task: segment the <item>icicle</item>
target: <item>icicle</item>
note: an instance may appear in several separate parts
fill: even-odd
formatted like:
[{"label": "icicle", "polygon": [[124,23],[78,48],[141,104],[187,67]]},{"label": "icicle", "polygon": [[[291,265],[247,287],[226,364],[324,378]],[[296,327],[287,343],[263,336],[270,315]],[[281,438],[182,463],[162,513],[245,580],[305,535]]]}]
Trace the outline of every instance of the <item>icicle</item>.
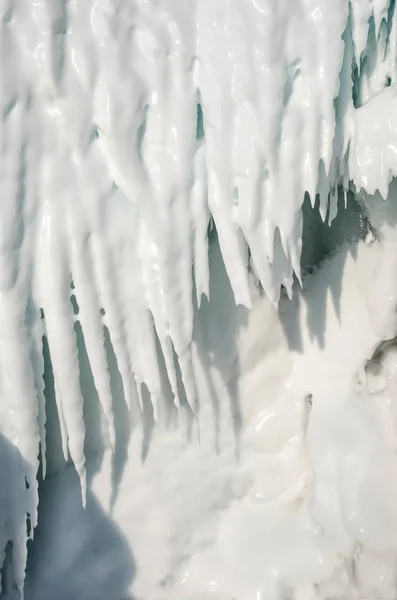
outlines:
[{"label": "icicle", "polygon": [[117,289],[114,279],[114,273],[110,264],[109,257],[98,239],[93,239],[91,248],[93,265],[94,278],[105,313],[103,320],[104,324],[108,327],[111,341],[121,376],[127,405],[130,406],[132,401],[132,394],[130,384],[131,371],[136,372],[130,363],[131,357],[129,357],[126,350],[125,335],[122,324],[122,317],[120,313]]},{"label": "icicle", "polygon": [[84,231],[79,231],[80,223],[84,222],[78,212],[78,207],[74,205],[74,210],[69,212],[68,218],[69,234],[71,238],[71,267],[78,307],[80,320],[95,385],[98,395],[108,426],[109,442],[114,452],[116,442],[113,409],[113,404],[110,385],[110,380],[101,321],[100,316],[100,309],[91,270],[89,259],[89,247],[83,245]]},{"label": "icicle", "polygon": [[195,382],[191,360],[190,348],[181,355],[178,355],[179,362],[184,386],[185,387],[186,395],[189,405],[194,415],[197,416],[196,411],[196,401],[197,395]]},{"label": "icicle", "polygon": [[44,392],[44,381],[43,377],[44,371],[44,362],[42,348],[42,337],[44,333],[43,329],[42,318],[39,322],[39,315],[36,314],[31,332],[32,336],[32,364],[34,375],[38,406],[38,422],[40,438],[41,452],[42,476],[45,480],[46,472],[46,430],[45,426],[46,422],[45,399]]},{"label": "icicle", "polygon": [[61,395],[56,381],[54,381],[55,398],[57,409],[58,419],[59,419],[61,435],[62,451],[65,462],[68,462],[69,458],[68,439],[67,430],[61,398]]},{"label": "icicle", "polygon": [[330,195],[329,209],[328,224],[330,226],[337,215],[338,205],[338,190],[337,186],[335,186]]},{"label": "icicle", "polygon": [[[68,270],[60,230],[59,216],[48,201],[43,208],[43,224],[40,234],[39,245],[40,265],[43,270],[37,270],[37,289],[45,315],[47,335],[53,369],[57,400],[61,406],[60,423],[63,418],[68,440],[68,446],[70,454],[80,478],[83,502],[85,503],[86,481],[84,449],[85,427],[83,417],[83,400],[80,388],[79,371],[76,342],[69,298],[69,283]],[[52,175],[56,178],[56,171]]]},{"label": "icicle", "polygon": [[202,294],[209,298],[209,278],[208,255],[208,247],[207,232],[210,216],[206,196],[206,183],[207,179],[206,175],[205,164],[204,145],[202,145],[196,154],[195,159],[195,178],[193,188],[191,193],[192,209],[192,214],[194,225],[194,268],[196,289],[197,301],[198,306],[200,306]]},{"label": "icicle", "polygon": [[157,423],[158,423],[159,417],[159,413],[158,398],[155,394],[151,394],[151,401],[153,409],[153,414],[154,422]]},{"label": "icicle", "polygon": [[171,387],[172,392],[174,397],[174,402],[176,409],[177,407],[179,421],[181,422],[180,402],[178,394],[177,378],[174,361],[174,355],[173,351],[172,342],[170,338],[166,335],[166,339],[161,339],[160,342],[163,354],[166,367],[167,374]]},{"label": "icicle", "polygon": [[135,375],[134,379],[136,384],[137,392],[138,399],[141,412],[142,415],[143,413],[143,406],[142,387],[142,382],[140,382],[138,378]]},{"label": "icicle", "polygon": [[388,14],[388,8],[391,0],[373,0],[373,12],[375,24],[375,31],[377,36],[379,35],[379,31],[381,27],[383,19],[386,23]]},{"label": "icicle", "polygon": [[353,28],[354,54],[358,69],[359,75],[361,68],[361,57],[367,43],[368,31],[368,25],[372,10],[372,0],[349,0],[352,10],[352,14]]},{"label": "icicle", "polygon": [[395,7],[393,15],[392,21],[389,25],[390,29],[389,40],[389,60],[390,64],[389,69],[391,80],[393,84],[397,83],[397,11]]}]

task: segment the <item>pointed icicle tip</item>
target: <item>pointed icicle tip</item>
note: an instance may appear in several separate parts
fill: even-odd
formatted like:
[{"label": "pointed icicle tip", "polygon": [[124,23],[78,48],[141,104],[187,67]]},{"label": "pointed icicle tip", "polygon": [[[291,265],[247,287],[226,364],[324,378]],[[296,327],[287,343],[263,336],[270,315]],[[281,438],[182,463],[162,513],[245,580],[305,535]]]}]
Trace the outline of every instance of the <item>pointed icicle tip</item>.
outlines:
[{"label": "pointed icicle tip", "polygon": [[141,383],[137,377],[134,377],[135,381],[138,399],[139,405],[141,412],[142,415],[143,413],[143,401],[142,392]]},{"label": "pointed icicle tip", "polygon": [[179,427],[182,431],[182,422],[181,407],[179,395],[175,394],[174,399],[174,404],[177,410],[178,415],[178,419]]},{"label": "pointed icicle tip", "polygon": [[87,487],[87,483],[86,470],[84,466],[78,470],[78,473],[80,481],[81,494],[82,500],[82,504],[85,511],[86,509],[86,505]]},{"label": "pointed icicle tip", "polygon": [[41,448],[41,452],[42,468],[42,477],[44,481],[46,477],[46,449]]},{"label": "pointed icicle tip", "polygon": [[111,450],[114,455],[115,452],[116,440],[116,436],[113,411],[111,414],[106,416],[108,438]]},{"label": "pointed icicle tip", "polygon": [[151,399],[153,410],[153,417],[156,424],[158,423],[159,415],[158,406],[159,408],[158,398],[156,394],[151,394]]}]

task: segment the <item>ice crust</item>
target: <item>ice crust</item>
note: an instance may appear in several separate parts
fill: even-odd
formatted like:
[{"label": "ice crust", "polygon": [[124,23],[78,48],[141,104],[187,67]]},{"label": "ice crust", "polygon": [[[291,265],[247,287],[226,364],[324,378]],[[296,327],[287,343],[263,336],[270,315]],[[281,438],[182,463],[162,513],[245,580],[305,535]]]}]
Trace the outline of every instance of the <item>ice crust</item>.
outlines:
[{"label": "ice crust", "polygon": [[[394,177],[397,173],[397,15],[394,0],[84,0],[3,0],[0,4],[1,195],[0,244],[0,401],[1,469],[8,484],[0,496],[0,552],[12,541],[12,570],[3,579],[23,592],[28,540],[37,525],[38,481],[72,463],[79,477],[83,506],[100,476],[107,480],[96,493],[133,545],[152,527],[139,513],[146,506],[151,516],[161,514],[152,542],[163,547],[154,572],[147,563],[150,545],[143,543],[133,589],[139,598],[191,598],[216,593],[220,599],[258,600],[283,594],[283,585],[305,600],[321,593],[314,584],[331,578],[338,556],[353,556],[359,543],[367,575],[374,554],[394,548],[394,508],[375,503],[395,497],[393,464],[394,430],[377,434],[365,410],[373,410],[384,425],[391,418],[378,416],[392,409],[393,356],[383,368],[381,381],[367,391],[364,365],[381,341],[395,337],[395,290]],[[305,196],[329,225],[352,193],[379,239],[347,245],[318,273],[307,277],[308,294],[299,292]],[[282,565],[275,549],[252,542],[256,528],[258,539],[280,539],[280,551],[307,543],[311,549],[300,553],[309,566],[320,561],[319,571]],[[176,484],[166,512],[161,513],[151,479],[168,465]],[[242,570],[233,579],[229,549],[248,554]],[[264,515],[299,502],[299,512],[273,518]],[[178,499],[193,511],[173,521]],[[92,465],[98,457],[113,464],[108,475]],[[133,487],[142,503],[125,512]],[[358,507],[355,494],[366,484],[365,501]],[[380,574],[392,557],[374,561]],[[324,426],[347,419],[346,430]],[[328,435],[331,455],[327,464],[324,442]],[[200,542],[196,540],[200,526],[209,527]],[[160,478],[159,497],[170,483]],[[317,498],[320,508],[310,508],[308,498]],[[175,557],[167,543],[177,537]],[[267,527],[272,519],[279,524],[276,533]],[[377,525],[381,513],[388,525]],[[214,523],[222,529],[216,541]],[[307,520],[309,533],[299,532]],[[217,572],[211,579],[208,564]]]}]

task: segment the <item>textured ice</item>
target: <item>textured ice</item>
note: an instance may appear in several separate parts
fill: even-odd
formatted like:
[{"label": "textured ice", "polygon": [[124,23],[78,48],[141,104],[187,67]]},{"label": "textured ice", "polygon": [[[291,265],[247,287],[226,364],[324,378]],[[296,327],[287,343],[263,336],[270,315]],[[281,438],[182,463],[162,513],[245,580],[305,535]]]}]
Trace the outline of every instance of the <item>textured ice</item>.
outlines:
[{"label": "textured ice", "polygon": [[[77,589],[65,589],[65,597],[100,598],[98,587],[84,580],[84,560],[76,567],[75,535],[58,537],[68,527],[51,525],[52,501],[75,502],[75,468],[87,513],[69,509],[70,519],[105,519],[122,529],[110,539],[126,539],[137,560],[125,558],[129,575],[119,576],[121,597],[130,592],[143,599],[215,597],[240,600],[286,597],[394,597],[395,524],[394,354],[387,351],[385,364],[365,371],[365,365],[381,342],[395,337],[395,177],[397,170],[396,70],[397,66],[397,13],[394,0],[4,0],[0,2],[1,202],[0,237],[0,475],[6,491],[0,493],[0,551],[4,553],[4,594],[23,593],[28,540],[37,526],[38,479],[49,498],[44,518],[50,523],[32,543],[28,593],[50,598],[73,571]],[[60,546],[71,550],[52,572],[54,579],[46,589],[41,559],[55,545],[46,562],[60,558]],[[302,275],[338,246],[336,255],[302,282]]]}]

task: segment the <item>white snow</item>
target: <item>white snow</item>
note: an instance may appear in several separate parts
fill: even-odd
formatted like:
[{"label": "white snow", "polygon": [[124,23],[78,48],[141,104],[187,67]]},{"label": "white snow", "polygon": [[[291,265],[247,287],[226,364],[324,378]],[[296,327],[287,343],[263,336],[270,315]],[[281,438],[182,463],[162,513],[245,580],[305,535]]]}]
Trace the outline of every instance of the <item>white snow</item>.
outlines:
[{"label": "white snow", "polygon": [[[26,513],[31,537],[38,522],[38,479],[42,477],[39,534],[31,543],[26,596],[52,598],[59,587],[67,597],[105,598],[111,592],[97,575],[109,556],[96,563],[96,546],[107,547],[107,540],[91,541],[91,524],[105,523],[128,573],[109,572],[109,578],[120,579],[120,598],[213,598],[244,600],[286,597],[393,597],[396,522],[394,392],[395,355],[391,344],[383,364],[367,363],[379,344],[396,336],[396,139],[397,14],[393,0],[23,0],[1,1],[0,227],[0,395],[0,476],[9,484],[0,497],[0,553],[8,547],[2,594],[23,593],[27,550]],[[301,261],[304,193],[328,224],[337,220],[338,197],[351,189],[375,232],[362,228],[363,240],[348,241],[302,282]],[[75,469],[81,489],[81,506],[77,502]]]}]

